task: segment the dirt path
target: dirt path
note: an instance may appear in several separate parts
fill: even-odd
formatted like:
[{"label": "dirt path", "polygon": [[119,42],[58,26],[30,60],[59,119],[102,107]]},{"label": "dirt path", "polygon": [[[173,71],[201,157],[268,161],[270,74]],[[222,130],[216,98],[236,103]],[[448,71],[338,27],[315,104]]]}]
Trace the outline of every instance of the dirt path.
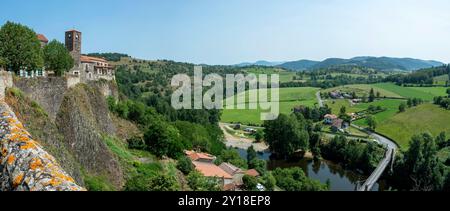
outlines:
[{"label": "dirt path", "polygon": [[261,151],[266,151],[269,147],[264,143],[256,143],[255,144],[253,140],[247,138],[237,137],[229,133],[228,130],[234,130],[228,126],[230,125],[224,123],[220,123],[219,125],[222,130],[223,131],[226,142],[226,146],[229,147],[234,147],[247,150],[252,144],[256,151],[263,152]]}]

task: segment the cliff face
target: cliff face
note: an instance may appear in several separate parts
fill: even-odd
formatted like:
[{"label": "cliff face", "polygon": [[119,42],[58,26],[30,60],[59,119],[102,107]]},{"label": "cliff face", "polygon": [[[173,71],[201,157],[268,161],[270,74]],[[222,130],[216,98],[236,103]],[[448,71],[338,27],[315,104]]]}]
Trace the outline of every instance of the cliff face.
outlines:
[{"label": "cliff face", "polygon": [[104,135],[116,136],[116,129],[111,119],[105,97],[109,95],[117,96],[118,92],[115,82],[98,81],[87,84],[79,84],[70,88],[63,78],[53,78],[51,79],[16,79],[13,84],[23,92],[23,96],[19,93],[8,92],[6,100],[23,123],[25,127],[43,146],[45,150],[52,154],[65,170],[75,179],[77,183],[82,185],[86,176],[98,176],[104,178],[117,189],[122,188],[124,181],[123,172],[116,155],[111,152],[103,139]]},{"label": "cliff face", "polygon": [[117,158],[109,149],[103,140],[103,135],[116,134],[116,129],[109,115],[108,107],[105,101],[105,98],[99,90],[90,86],[81,84],[69,90],[65,95],[58,114],[56,120],[59,130],[64,137],[65,142],[80,164],[91,174],[98,176],[105,176],[114,186],[119,187],[123,185],[123,173]]},{"label": "cliff face", "polygon": [[32,138],[32,137],[17,118],[8,105],[0,99],[0,147],[1,151],[0,158],[0,191],[34,191],[80,191],[84,189],[76,184],[73,178],[70,176],[61,168],[56,160],[42,148],[40,144]]}]

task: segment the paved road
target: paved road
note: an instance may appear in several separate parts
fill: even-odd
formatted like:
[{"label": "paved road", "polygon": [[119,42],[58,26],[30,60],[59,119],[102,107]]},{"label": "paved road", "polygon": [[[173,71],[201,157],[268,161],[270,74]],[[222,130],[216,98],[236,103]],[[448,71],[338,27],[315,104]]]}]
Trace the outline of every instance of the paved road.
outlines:
[{"label": "paved road", "polygon": [[397,144],[393,141],[379,134],[368,131],[361,127],[354,125],[351,126],[354,127],[367,133],[371,136],[374,137],[377,142],[385,146],[387,150],[386,151],[385,156],[378,166],[368,179],[365,182],[358,190],[359,191],[371,191],[374,185],[379,179],[388,166],[394,161],[396,150],[397,152],[398,148]]},{"label": "paved road", "polygon": [[319,107],[324,107],[324,105],[323,101],[321,97],[321,92],[320,91],[316,93],[317,100],[319,105]]},{"label": "paved road", "polygon": [[[378,166],[368,179],[365,182],[358,190],[359,191],[371,191],[374,185],[379,179],[388,166],[392,163],[395,157],[395,154],[398,149],[398,148],[397,144],[393,141],[377,133],[372,132],[368,131],[361,127],[352,124],[352,127],[354,127],[368,134],[373,137],[374,137],[375,141],[379,143],[380,144],[385,146],[387,150],[386,151],[385,156]],[[319,92],[316,93],[317,100],[320,107],[324,107],[324,104],[319,91]]]}]

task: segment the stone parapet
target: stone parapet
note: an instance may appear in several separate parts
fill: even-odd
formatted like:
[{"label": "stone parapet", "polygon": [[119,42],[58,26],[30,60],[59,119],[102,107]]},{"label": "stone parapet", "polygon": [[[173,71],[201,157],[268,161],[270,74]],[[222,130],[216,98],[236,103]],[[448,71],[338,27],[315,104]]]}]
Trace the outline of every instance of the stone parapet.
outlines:
[{"label": "stone parapet", "polygon": [[60,166],[57,162],[54,157],[47,153],[32,137],[25,129],[14,113],[4,101],[0,100],[0,191],[84,191],[85,189],[77,185],[72,177],[67,174]]}]

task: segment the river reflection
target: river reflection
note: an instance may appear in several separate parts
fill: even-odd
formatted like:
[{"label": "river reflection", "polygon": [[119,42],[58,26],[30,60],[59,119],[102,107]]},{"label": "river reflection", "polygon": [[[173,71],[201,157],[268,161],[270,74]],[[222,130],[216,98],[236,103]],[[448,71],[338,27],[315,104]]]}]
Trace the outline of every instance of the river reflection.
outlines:
[{"label": "river reflection", "polygon": [[[330,191],[355,191],[359,183],[364,182],[367,177],[357,172],[353,171],[346,170],[340,165],[327,160],[316,161],[306,158],[299,161],[291,162],[293,161],[275,160],[270,159],[271,154],[268,152],[263,153],[259,153],[258,156],[261,159],[268,161],[268,166],[269,170],[272,170],[278,168],[301,167],[304,171],[307,176],[312,179],[318,180],[323,183],[330,182]],[[381,181],[374,185],[373,191],[384,191],[384,183],[385,182]],[[246,150],[238,149],[240,155],[244,158],[246,158],[247,154]]]}]

